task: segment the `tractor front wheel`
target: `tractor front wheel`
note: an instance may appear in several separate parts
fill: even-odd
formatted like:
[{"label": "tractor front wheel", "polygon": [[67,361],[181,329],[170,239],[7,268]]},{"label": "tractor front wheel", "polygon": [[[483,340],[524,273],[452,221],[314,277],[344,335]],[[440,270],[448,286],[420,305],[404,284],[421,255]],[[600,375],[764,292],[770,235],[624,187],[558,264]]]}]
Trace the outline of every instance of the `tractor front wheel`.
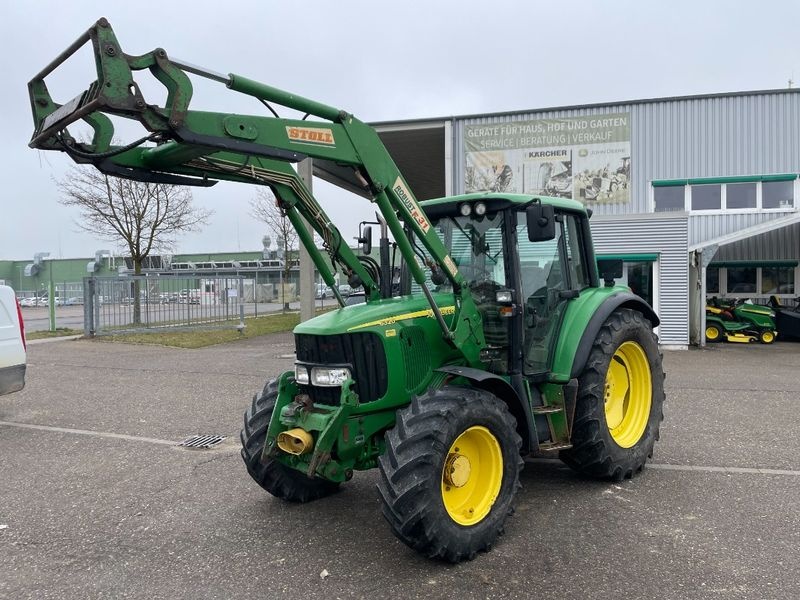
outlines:
[{"label": "tractor front wheel", "polygon": [[659,436],[659,426],[663,419],[664,379],[661,355],[650,324],[639,311],[621,309],[611,314],[600,330],[579,380],[579,389],[572,435],[572,449],[561,451],[560,457],[570,467],[581,473],[595,478],[619,480],[630,477],[642,470],[647,459],[652,456],[653,447]]},{"label": "tractor front wheel", "polygon": [[386,452],[378,459],[381,478],[378,485],[384,514],[396,536],[407,545],[428,556],[455,562],[473,558],[479,551],[487,551],[503,531],[505,520],[513,511],[512,503],[519,484],[521,438],[516,431],[516,422],[505,404],[491,393],[473,388],[449,386],[412,399],[408,407],[397,412],[396,426],[386,434]]},{"label": "tractor front wheel", "polygon": [[759,341],[763,344],[771,344],[775,342],[776,336],[775,331],[769,330],[762,330],[759,335]]},{"label": "tractor front wheel", "polygon": [[312,478],[273,459],[261,460],[262,453],[266,440],[267,430],[278,394],[277,380],[272,380],[266,384],[260,395],[254,395],[251,406],[244,414],[244,426],[240,433],[241,446],[241,454],[249,474],[260,486],[273,495],[287,501],[303,503],[324,497],[337,491],[340,484],[316,478]]}]

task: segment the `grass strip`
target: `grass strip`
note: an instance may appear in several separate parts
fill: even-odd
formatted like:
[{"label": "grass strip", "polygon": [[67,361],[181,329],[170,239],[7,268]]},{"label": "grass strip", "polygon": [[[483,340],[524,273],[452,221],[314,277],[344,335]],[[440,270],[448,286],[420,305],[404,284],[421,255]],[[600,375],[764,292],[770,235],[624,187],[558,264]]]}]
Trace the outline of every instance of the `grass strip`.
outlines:
[{"label": "grass strip", "polygon": [[152,331],[140,333],[130,333],[99,336],[95,339],[99,341],[157,345],[182,348],[193,349],[257,337],[273,333],[291,331],[299,322],[299,312],[281,313],[245,319],[245,329],[241,332],[233,328],[239,321],[231,322],[231,328],[225,329],[214,329],[183,331]]}]

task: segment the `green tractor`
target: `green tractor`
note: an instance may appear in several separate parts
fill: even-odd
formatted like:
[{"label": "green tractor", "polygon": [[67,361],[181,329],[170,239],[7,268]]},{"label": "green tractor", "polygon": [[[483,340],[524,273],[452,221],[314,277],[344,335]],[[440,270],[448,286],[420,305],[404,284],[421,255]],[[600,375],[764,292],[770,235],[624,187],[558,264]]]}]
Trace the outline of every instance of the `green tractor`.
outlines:
[{"label": "green tractor", "polygon": [[[110,175],[171,184],[208,186],[223,180],[270,187],[341,307],[295,327],[296,367],[266,384],[245,413],[241,453],[250,476],[270,494],[291,502],[307,502],[332,494],[358,470],[379,469],[378,489],[386,519],[399,539],[427,556],[458,562],[491,548],[513,510],[524,456],[558,457],[584,476],[618,481],[642,470],[658,437],[664,398],[662,360],[653,330],[659,319],[642,299],[598,274],[586,208],[572,200],[500,193],[474,194],[419,203],[373,129],[346,112],[233,74],[224,75],[175,59],[160,48],[137,57],[124,54],[107,20],[101,19],[29,83],[35,128],[30,147],[61,151]],[[363,255],[350,249],[292,165],[311,158],[315,174],[371,201],[380,213],[381,231],[377,258],[372,256],[371,229],[362,233]],[[62,105],[53,101],[43,80],[85,42],[93,45],[98,78],[84,93]],[[271,114],[256,116],[190,110],[192,87],[187,73],[217,81],[266,105]],[[138,120],[149,133],[131,144],[116,145],[110,115]],[[168,90],[163,107],[146,102],[133,74],[146,68]],[[337,275],[364,292],[365,302],[348,306],[336,285]],[[90,143],[71,136],[67,127],[81,118],[93,129]],[[279,105],[306,114],[302,120],[278,117]],[[319,250],[305,222],[324,240]]]}]

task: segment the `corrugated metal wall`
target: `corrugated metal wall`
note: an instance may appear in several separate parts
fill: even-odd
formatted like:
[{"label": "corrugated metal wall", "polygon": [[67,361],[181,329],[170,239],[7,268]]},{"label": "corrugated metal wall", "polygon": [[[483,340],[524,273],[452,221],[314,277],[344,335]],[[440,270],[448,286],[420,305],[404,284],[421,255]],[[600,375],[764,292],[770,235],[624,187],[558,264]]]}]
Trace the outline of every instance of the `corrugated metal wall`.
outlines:
[{"label": "corrugated metal wall", "polygon": [[660,318],[659,336],[661,344],[680,345],[689,345],[688,311],[689,307],[689,289],[687,215],[662,213],[645,216],[593,217],[590,221],[596,252],[612,254],[659,253],[658,270],[658,286],[656,308]]}]

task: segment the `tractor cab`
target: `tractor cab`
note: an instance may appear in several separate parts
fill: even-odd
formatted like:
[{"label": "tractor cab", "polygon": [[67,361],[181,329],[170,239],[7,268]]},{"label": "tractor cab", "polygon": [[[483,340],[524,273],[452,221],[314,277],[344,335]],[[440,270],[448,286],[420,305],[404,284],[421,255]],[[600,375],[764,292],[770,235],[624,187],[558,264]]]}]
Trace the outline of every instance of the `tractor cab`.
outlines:
[{"label": "tractor cab", "polygon": [[[498,374],[521,373],[530,379],[539,379],[550,371],[554,351],[566,305],[597,279],[591,242],[589,236],[586,210],[578,203],[568,200],[509,195],[479,194],[426,202],[422,206],[465,281],[482,317],[486,342],[480,356],[489,371]],[[433,284],[433,291],[450,291],[450,281],[437,285]]]}]

